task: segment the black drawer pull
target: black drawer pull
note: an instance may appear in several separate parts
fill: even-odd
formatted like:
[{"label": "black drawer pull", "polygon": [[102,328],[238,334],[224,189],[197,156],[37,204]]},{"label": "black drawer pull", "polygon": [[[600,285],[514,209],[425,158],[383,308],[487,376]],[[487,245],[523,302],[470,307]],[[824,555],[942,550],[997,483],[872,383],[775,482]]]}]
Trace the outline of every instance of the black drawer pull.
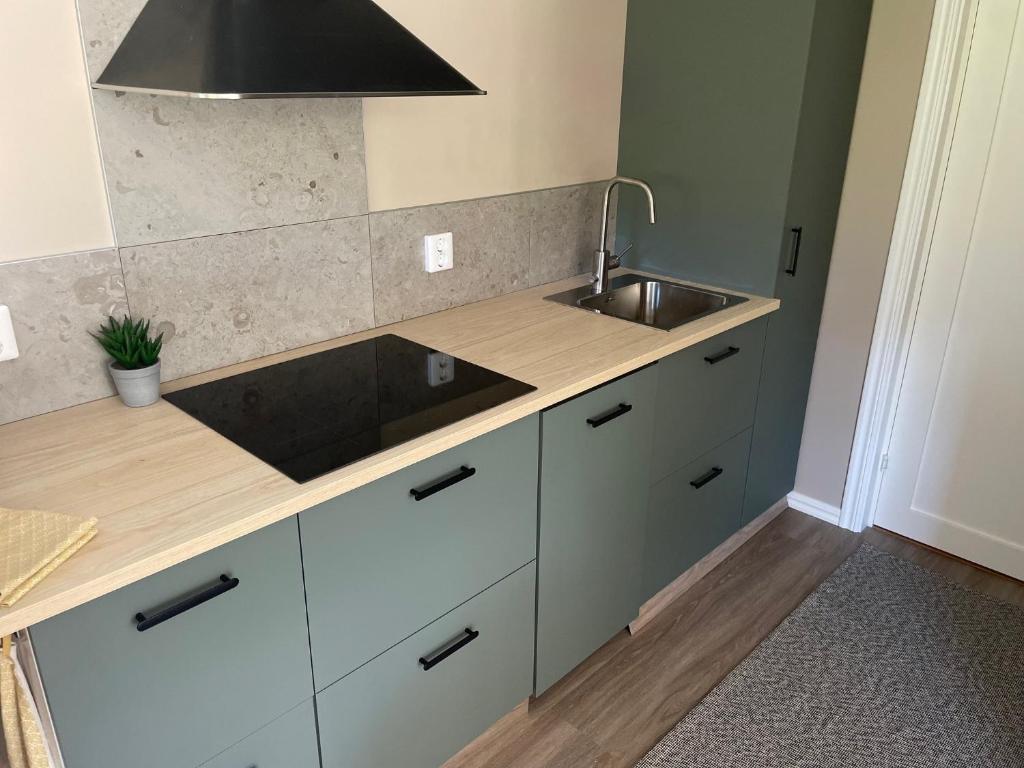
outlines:
[{"label": "black drawer pull", "polygon": [[741,351],[739,347],[729,346],[726,350],[713,356],[704,357],[704,359],[708,364],[713,365],[737,354]]},{"label": "black drawer pull", "polygon": [[480,636],[480,632],[467,627],[464,631],[463,636],[456,641],[450,643],[442,650],[430,658],[422,657],[418,660],[424,671],[427,671],[446,659]]},{"label": "black drawer pull", "polygon": [[792,247],[789,264],[785,270],[785,273],[792,276],[796,276],[802,238],[802,227],[795,227],[791,229],[792,236]]},{"label": "black drawer pull", "polygon": [[179,602],[161,610],[148,617],[142,613],[137,613],[134,617],[137,623],[137,631],[142,632],[152,628],[174,617],[233,589],[239,585],[239,579],[220,574],[218,583]]},{"label": "black drawer pull", "polygon": [[463,465],[458,471],[447,477],[425,488],[419,489],[414,488],[410,489],[410,493],[416,501],[422,500],[453,485],[463,481],[475,475],[477,470],[473,468]]},{"label": "black drawer pull", "polygon": [[690,482],[690,485],[696,489],[699,489],[718,477],[725,471],[720,467],[714,467],[714,468],[702,476]]},{"label": "black drawer pull", "polygon": [[591,427],[596,428],[631,411],[634,406],[624,403],[620,403],[618,407],[607,413],[598,417],[588,418],[586,421]]}]

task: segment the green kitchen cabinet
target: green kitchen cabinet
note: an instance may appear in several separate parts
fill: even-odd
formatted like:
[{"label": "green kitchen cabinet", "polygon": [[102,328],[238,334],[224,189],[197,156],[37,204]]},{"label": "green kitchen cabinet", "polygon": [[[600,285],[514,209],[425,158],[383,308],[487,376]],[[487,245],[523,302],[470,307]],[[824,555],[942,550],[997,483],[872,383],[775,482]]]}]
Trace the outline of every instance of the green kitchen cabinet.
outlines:
[{"label": "green kitchen cabinet", "polygon": [[804,99],[787,205],[784,237],[777,262],[775,296],[781,299],[781,308],[769,319],[745,502],[744,521],[753,519],[793,491],[808,394],[854,115],[871,6],[869,0],[818,0],[804,91]]},{"label": "green kitchen cabinet", "polygon": [[190,768],[199,766],[313,696],[297,522],[291,517],[31,627],[33,649],[66,765],[70,768]]},{"label": "green kitchen cabinet", "polygon": [[644,558],[644,599],[649,599],[722,543],[742,527],[742,511],[751,433],[749,428],[654,484],[650,494]]},{"label": "green kitchen cabinet", "polygon": [[532,685],[535,589],[535,567],[531,562],[317,694],[318,719],[324,768],[436,768],[530,696]]},{"label": "green kitchen cabinet", "polygon": [[644,537],[658,366],[650,366],[542,412],[542,420],[535,691],[539,695],[634,619],[641,603]]},{"label": "green kitchen cabinet", "polygon": [[648,180],[657,196],[658,223],[651,227],[640,195],[621,193],[617,214],[617,248],[633,243],[628,265],[704,283],[780,297],[783,307],[768,320],[744,508],[745,519],[753,518],[792,491],[808,390],[872,4],[870,0],[786,0],[756,4],[745,0],[643,0],[629,3],[622,103],[618,172]]},{"label": "green kitchen cabinet", "polygon": [[539,415],[530,415],[299,514],[315,684],[319,691],[441,616],[536,558]]},{"label": "green kitchen cabinet", "polygon": [[314,704],[311,698],[201,766],[200,768],[320,768],[320,761]]},{"label": "green kitchen cabinet", "polygon": [[753,423],[763,355],[767,318],[760,318],[710,338],[661,360],[657,372],[656,418],[651,466],[651,482],[655,483],[693,461],[724,441],[749,428]]}]

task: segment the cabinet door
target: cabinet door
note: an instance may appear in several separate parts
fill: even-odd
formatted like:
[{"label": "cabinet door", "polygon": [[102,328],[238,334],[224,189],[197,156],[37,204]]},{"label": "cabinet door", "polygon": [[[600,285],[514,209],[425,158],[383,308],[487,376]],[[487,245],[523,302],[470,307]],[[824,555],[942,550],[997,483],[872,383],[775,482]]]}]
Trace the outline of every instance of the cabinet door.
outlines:
[{"label": "cabinet door", "polygon": [[[539,418],[533,415],[456,447],[299,514],[315,684],[319,691],[536,557]],[[410,492],[413,488],[429,491],[418,499]]]},{"label": "cabinet door", "polygon": [[749,428],[753,424],[758,385],[762,364],[766,319],[761,318],[715,336],[662,360],[658,365],[657,406],[652,459],[651,482],[655,483],[691,462],[728,439]]},{"label": "cabinet door", "polygon": [[294,516],[31,627],[31,637],[55,727],[68,768],[181,768],[199,765],[312,696],[312,685],[297,523]]},{"label": "cabinet door", "polygon": [[644,560],[644,598],[648,600],[742,527],[741,516],[751,431],[748,429],[657,483],[651,488]]},{"label": "cabinet door", "polygon": [[320,768],[319,752],[313,699],[310,699],[211,760],[203,764],[200,768]]},{"label": "cabinet door", "polygon": [[769,317],[744,512],[745,521],[753,519],[793,490],[819,326],[845,172],[872,0],[817,0],[799,133],[788,199],[784,237],[777,268],[775,294],[782,300],[781,309]]},{"label": "cabinet door", "polygon": [[535,570],[532,562],[317,694],[318,718],[324,768],[436,768],[530,695],[533,649]]},{"label": "cabinet door", "polygon": [[542,439],[539,543],[536,693],[544,691],[635,618],[641,599],[642,562],[656,383],[656,365],[613,382],[545,411],[542,415]]},{"label": "cabinet door", "polygon": [[654,227],[647,222],[643,196],[625,189],[618,199],[617,246],[635,242],[628,265],[715,285],[769,295],[773,288],[777,248],[784,218],[816,1],[754,2],[750,0],[644,0],[629,3],[624,66],[618,172],[649,181],[657,197],[658,221]]}]

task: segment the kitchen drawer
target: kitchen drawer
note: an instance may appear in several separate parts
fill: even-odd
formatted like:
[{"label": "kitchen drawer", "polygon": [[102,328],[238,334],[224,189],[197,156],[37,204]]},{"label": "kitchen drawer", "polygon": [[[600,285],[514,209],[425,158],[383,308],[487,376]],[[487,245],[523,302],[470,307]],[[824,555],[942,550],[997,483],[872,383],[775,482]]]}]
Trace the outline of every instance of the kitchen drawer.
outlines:
[{"label": "kitchen drawer", "polygon": [[[533,663],[535,566],[531,563],[447,614],[356,671],[316,695],[323,768],[436,768],[530,695]],[[427,670],[421,661],[432,661],[461,643],[466,643]]]},{"label": "kitchen drawer", "polygon": [[[294,516],[34,626],[30,633],[67,768],[176,768],[199,765],[312,696],[312,688],[297,523]],[[221,581],[221,575],[238,580],[238,585],[141,632],[136,617],[140,612],[150,619],[185,600],[234,583]]]},{"label": "kitchen drawer", "polygon": [[663,359],[658,367],[657,415],[654,437],[651,482],[657,482],[753,424],[767,319],[761,318],[720,334]]},{"label": "kitchen drawer", "polygon": [[309,699],[284,715],[211,760],[202,764],[201,768],[320,768],[319,753],[313,700]]},{"label": "kitchen drawer", "polygon": [[644,536],[649,485],[648,477],[653,423],[655,418],[654,397],[658,366],[650,366],[549,409],[542,414],[542,453],[538,580],[536,694],[542,693],[635,618],[641,603]]},{"label": "kitchen drawer", "polygon": [[653,486],[649,502],[644,563],[644,599],[649,599],[742,527],[741,518],[751,432],[749,428]]},{"label": "kitchen drawer", "polygon": [[[320,690],[535,558],[539,427],[535,414],[302,513],[300,519],[315,685]],[[476,473],[417,502],[410,489],[426,489],[459,471],[464,466]]]}]

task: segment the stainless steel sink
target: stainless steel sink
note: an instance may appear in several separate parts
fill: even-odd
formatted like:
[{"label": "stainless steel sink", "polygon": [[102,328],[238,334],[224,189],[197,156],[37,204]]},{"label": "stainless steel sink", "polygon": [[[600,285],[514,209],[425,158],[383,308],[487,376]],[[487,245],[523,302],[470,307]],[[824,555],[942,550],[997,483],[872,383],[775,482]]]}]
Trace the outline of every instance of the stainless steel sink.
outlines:
[{"label": "stainless steel sink", "polygon": [[590,285],[546,297],[549,300],[667,331],[684,324],[746,301],[746,297],[704,290],[633,274],[615,276],[608,291],[595,295]]}]

